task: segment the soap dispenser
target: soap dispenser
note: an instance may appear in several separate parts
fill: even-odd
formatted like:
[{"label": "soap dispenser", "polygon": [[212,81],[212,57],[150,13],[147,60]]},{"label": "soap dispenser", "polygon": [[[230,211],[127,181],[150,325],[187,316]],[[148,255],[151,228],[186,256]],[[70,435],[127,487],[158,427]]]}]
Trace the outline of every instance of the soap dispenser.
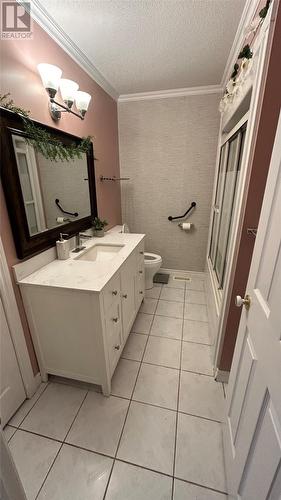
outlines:
[{"label": "soap dispenser", "polygon": [[65,260],[69,258],[70,246],[69,241],[63,238],[69,236],[68,234],[60,233],[60,238],[56,243],[57,252],[57,256],[59,260]]}]

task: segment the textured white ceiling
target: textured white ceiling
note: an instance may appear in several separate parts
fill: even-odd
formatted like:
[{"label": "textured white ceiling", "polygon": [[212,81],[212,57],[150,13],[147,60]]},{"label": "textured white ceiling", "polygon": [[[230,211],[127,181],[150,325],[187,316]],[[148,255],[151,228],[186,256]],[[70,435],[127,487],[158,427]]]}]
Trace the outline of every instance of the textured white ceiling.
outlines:
[{"label": "textured white ceiling", "polygon": [[125,94],[219,84],[225,67],[246,0],[40,0],[48,13],[70,38],[84,53],[103,76],[119,94]]}]

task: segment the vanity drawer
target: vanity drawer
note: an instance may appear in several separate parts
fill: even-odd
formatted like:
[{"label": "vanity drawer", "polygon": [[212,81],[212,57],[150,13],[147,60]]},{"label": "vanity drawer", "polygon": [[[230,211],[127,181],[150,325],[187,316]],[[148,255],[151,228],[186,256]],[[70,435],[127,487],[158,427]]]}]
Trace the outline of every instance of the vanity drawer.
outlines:
[{"label": "vanity drawer", "polygon": [[111,279],[109,283],[108,283],[103,291],[104,302],[105,312],[107,315],[107,310],[110,308],[113,303],[118,304],[116,303],[120,303],[120,292],[121,288],[120,283],[120,276],[119,274],[112,279]]}]

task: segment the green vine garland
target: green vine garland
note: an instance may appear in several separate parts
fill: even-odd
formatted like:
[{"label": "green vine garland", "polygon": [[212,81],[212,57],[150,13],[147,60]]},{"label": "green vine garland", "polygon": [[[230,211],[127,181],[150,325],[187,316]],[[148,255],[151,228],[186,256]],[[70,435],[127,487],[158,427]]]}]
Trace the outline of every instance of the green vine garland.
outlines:
[{"label": "green vine garland", "polygon": [[81,159],[83,153],[87,153],[91,144],[91,136],[83,137],[78,145],[74,143],[68,146],[64,145],[61,141],[53,136],[47,131],[39,126],[35,125],[29,116],[29,112],[21,108],[14,105],[14,101],[10,98],[10,94],[8,93],[4,95],[0,95],[0,106],[17,114],[22,118],[24,125],[24,129],[27,136],[25,139],[27,143],[31,145],[46,158],[52,161],[68,161],[77,158]]},{"label": "green vine garland", "polygon": [[[249,44],[246,44],[242,49],[238,55],[238,59],[244,59],[242,58],[251,59],[253,56],[253,52]],[[258,15],[260,19],[257,29],[260,27],[266,16],[268,12],[271,2],[271,0],[267,0],[265,6],[259,11]],[[233,73],[231,74],[231,78],[235,81],[237,75],[238,75],[239,70],[239,66],[236,62],[233,69]]]}]

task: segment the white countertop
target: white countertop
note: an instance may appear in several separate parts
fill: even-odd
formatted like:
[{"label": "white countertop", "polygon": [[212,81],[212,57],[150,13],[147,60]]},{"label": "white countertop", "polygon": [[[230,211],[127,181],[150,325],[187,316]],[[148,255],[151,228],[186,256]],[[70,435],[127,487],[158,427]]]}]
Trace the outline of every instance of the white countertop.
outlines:
[{"label": "white countertop", "polygon": [[[117,227],[107,232],[103,238],[94,237],[88,240],[83,240],[83,245],[86,249],[78,253],[74,253],[70,250],[70,258],[66,260],[55,260],[17,282],[21,285],[45,286],[95,292],[100,292],[103,288],[114,275],[136,247],[144,238],[145,234],[122,233],[116,231]],[[88,261],[76,259],[90,248],[97,244],[115,244],[124,246],[112,260],[103,262]]]}]

